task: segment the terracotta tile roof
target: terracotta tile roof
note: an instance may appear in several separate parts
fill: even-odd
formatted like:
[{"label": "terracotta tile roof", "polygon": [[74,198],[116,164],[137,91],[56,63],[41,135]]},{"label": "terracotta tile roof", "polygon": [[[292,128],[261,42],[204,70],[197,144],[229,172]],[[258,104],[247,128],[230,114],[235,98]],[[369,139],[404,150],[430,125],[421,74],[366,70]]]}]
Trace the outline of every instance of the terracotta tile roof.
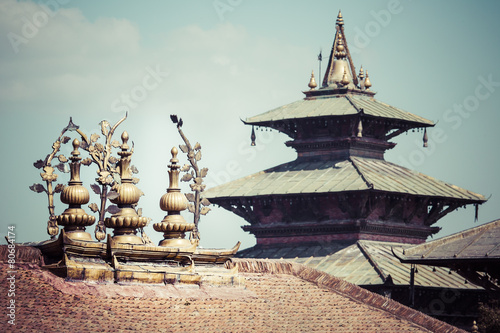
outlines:
[{"label": "terracotta tile roof", "polygon": [[[137,331],[194,332],[325,332],[329,331],[360,332],[374,331],[395,332],[464,332],[458,329],[391,300],[324,273],[299,264],[283,261],[237,259],[230,265],[238,265],[240,272],[247,279],[246,288],[223,289],[214,287],[198,288],[185,288],[169,285],[148,286],[136,285],[95,285],[65,281],[42,269],[22,252],[26,249],[19,246],[16,267],[16,328],[4,322],[2,326],[9,332],[116,332]],[[8,268],[4,254],[0,259],[0,279],[6,281]],[[7,304],[7,292],[1,292],[0,299],[1,304]],[[2,306],[4,321],[6,307]]]}]

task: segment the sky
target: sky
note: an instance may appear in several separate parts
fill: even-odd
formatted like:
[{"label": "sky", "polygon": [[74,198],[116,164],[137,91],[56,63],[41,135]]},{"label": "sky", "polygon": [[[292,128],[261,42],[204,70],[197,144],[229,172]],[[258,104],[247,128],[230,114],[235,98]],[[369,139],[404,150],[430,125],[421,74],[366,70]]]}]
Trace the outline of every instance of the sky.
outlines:
[{"label": "sky", "polygon": [[[139,188],[146,194],[138,201],[144,215],[153,219],[145,231],[156,244],[163,236],[153,230],[152,224],[161,221],[165,214],[159,207],[159,200],[168,186],[167,168],[171,148],[183,143],[170,119],[170,114],[178,114],[184,121],[183,129],[190,142],[201,142],[203,155],[200,166],[210,168],[206,181],[209,188],[294,159],[297,154],[283,143],[290,138],[278,132],[257,132],[257,146],[250,147],[251,129],[240,120],[304,98],[312,69],[318,77],[319,66],[317,56],[321,49],[326,61],[332,45],[338,11],[342,10],[347,40],[355,66],[367,70],[378,100],[434,121],[437,125],[429,131],[429,148],[422,148],[422,133],[408,133],[392,140],[399,144],[385,155],[387,160],[483,195],[490,199],[479,208],[479,220],[475,223],[473,206],[450,213],[437,223],[442,229],[435,237],[441,237],[500,218],[499,136],[500,74],[499,13],[500,5],[497,1],[283,1],[214,0],[160,1],[101,1],[55,0],[33,1],[0,0],[0,114],[2,191],[0,233],[6,236],[9,226],[15,226],[16,242],[41,241],[47,239],[46,226],[48,215],[46,194],[29,191],[29,185],[41,182],[40,172],[32,163],[50,153],[52,144],[71,117],[85,134],[100,133],[100,122],[105,119],[114,124],[128,112],[128,118],[117,129],[115,139],[126,129],[135,148],[132,162],[139,170]],[[241,241],[243,248],[255,245],[255,238],[240,228],[247,222],[230,212],[215,206],[200,222],[202,247],[228,248]],[[96,176],[94,166],[82,168],[82,179],[89,190]],[[56,215],[66,208],[56,196]],[[67,183],[69,174],[60,174],[58,182]],[[71,150],[69,143],[61,151],[68,157]],[[183,216],[190,221],[191,215],[184,211]],[[183,183],[183,192],[189,192],[187,184]],[[97,197],[92,194],[90,202],[97,202]],[[87,229],[93,235],[93,225]]]}]

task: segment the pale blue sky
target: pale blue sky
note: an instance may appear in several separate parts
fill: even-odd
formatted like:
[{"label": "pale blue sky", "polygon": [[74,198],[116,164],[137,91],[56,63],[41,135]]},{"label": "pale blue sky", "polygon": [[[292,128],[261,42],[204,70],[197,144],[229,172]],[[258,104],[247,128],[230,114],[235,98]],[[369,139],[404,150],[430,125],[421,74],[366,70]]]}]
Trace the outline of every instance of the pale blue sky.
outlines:
[{"label": "pale blue sky", "polygon": [[[160,72],[144,98],[129,105],[129,117],[118,129],[128,131],[136,149],[132,162],[139,168],[140,187],[146,195],[139,202],[144,214],[158,223],[164,216],[157,203],[167,187],[166,167],[171,146],[180,144],[180,139],[169,119],[171,113],[179,114],[185,121],[184,129],[191,141],[201,141],[203,148],[203,164],[210,169],[208,181],[213,184],[241,177],[293,159],[296,153],[282,144],[289,138],[274,132],[257,132],[258,146],[249,148],[250,130],[239,120],[303,98],[311,70],[318,71],[317,54],[321,48],[326,61],[333,40],[335,19],[340,8],[343,13],[347,38],[356,68],[362,64],[369,73],[377,99],[437,122],[436,128],[430,130],[430,148],[420,149],[422,133],[412,133],[396,138],[397,146],[386,155],[386,159],[489,197],[489,201],[480,207],[479,224],[500,218],[500,181],[498,175],[500,82],[499,3],[495,1],[256,1],[242,0],[198,1],[21,1],[1,0],[0,8],[0,108],[3,162],[0,169],[3,176],[0,233],[5,235],[8,225],[16,224],[18,242],[46,239],[47,204],[45,195],[31,192],[27,186],[42,181],[32,163],[50,152],[50,146],[71,117],[88,134],[100,131],[98,123],[105,118],[113,123],[123,116],[127,103],[123,97],[142,85],[149,72]],[[240,229],[244,221],[231,213],[215,207],[201,222],[202,245],[206,247],[229,247],[241,239],[244,247],[252,246],[255,239]],[[443,228],[438,237],[475,226],[474,209],[470,207],[450,214],[438,223]],[[82,169],[87,188],[94,177],[95,169]],[[149,226],[146,231],[156,243],[162,237]],[[39,4],[46,4],[55,11],[48,15]],[[66,208],[56,198],[56,214]]]}]

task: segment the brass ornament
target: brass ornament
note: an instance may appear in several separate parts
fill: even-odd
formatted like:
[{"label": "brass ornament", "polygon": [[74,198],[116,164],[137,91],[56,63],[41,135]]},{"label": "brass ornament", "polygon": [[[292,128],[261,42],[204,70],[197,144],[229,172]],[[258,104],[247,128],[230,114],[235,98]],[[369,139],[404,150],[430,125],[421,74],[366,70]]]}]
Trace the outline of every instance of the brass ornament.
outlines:
[{"label": "brass ornament", "polygon": [[78,149],[80,146],[80,141],[74,138],[73,143],[73,148],[70,166],[71,174],[71,178],[68,184],[61,193],[61,201],[69,205],[69,207],[60,215],[56,216],[57,224],[65,227],[64,230],[69,238],[74,239],[92,241],[91,235],[85,231],[85,227],[92,225],[95,221],[95,217],[87,214],[80,206],[89,202],[90,196],[88,190],[82,186],[82,182],[80,179],[80,162],[81,158]]},{"label": "brass ornament", "polygon": [[163,195],[160,200],[160,208],[168,213],[160,223],[155,223],[153,226],[154,230],[164,233],[164,239],[160,241],[159,246],[176,247],[182,248],[192,246],[191,242],[185,238],[185,233],[190,232],[195,228],[195,224],[186,222],[180,213],[188,207],[188,201],[185,195],[181,193],[179,186],[179,178],[180,168],[177,157],[178,151],[176,147],[171,148],[172,157],[170,160],[171,164],[169,166],[169,186],[166,194]]},{"label": "brass ornament", "polygon": [[337,45],[335,51],[335,58],[338,59],[343,59],[346,57],[347,53],[346,53],[343,41],[342,35],[340,32],[338,35],[338,40]]},{"label": "brass ornament", "polygon": [[339,82],[343,85],[346,86],[350,83],[349,79],[347,75],[346,67],[344,67],[344,73],[341,81]]},{"label": "brass ornament", "polygon": [[310,81],[308,85],[308,88],[309,86],[310,90],[314,90],[317,86],[317,84],[315,80],[314,73],[314,71],[312,71]]},{"label": "brass ornament", "polygon": [[117,153],[120,155],[119,167],[121,182],[113,185],[112,190],[117,193],[117,196],[109,200],[118,205],[118,211],[110,217],[104,219],[104,226],[115,229],[113,239],[119,243],[136,244],[143,244],[142,239],[136,235],[137,229],[145,227],[148,223],[149,219],[145,217],[139,216],[134,207],[138,202],[143,193],[133,184],[130,167],[131,156],[134,152],[129,150],[128,142],[129,138],[128,134],[125,130],[121,136],[122,140],[121,151]]},{"label": "brass ornament", "polygon": [[200,237],[198,229],[199,220],[201,215],[206,215],[210,210],[209,205],[211,204],[209,200],[201,197],[201,193],[205,190],[206,186],[203,182],[203,179],[208,175],[208,168],[199,168],[198,163],[201,159],[201,145],[197,142],[193,147],[182,131],[183,120],[175,115],[170,115],[171,119],[174,124],[177,124],[178,131],[185,144],[183,145],[179,145],[180,150],[186,154],[190,164],[186,164],[179,170],[185,173],[181,179],[181,181],[187,182],[192,181],[190,188],[195,193],[188,193],[186,196],[189,202],[188,209],[193,215],[193,222],[195,226],[189,237],[193,243],[199,244]]},{"label": "brass ornament", "polygon": [[115,197],[118,193],[107,190],[114,185],[119,178],[119,173],[116,166],[119,160],[111,155],[113,148],[119,148],[120,144],[118,140],[113,140],[113,135],[117,127],[127,118],[127,114],[111,127],[110,123],[106,120],[100,121],[101,133],[104,138],[104,144],[98,142],[100,135],[93,133],[88,143],[83,148],[89,153],[90,157],[82,162],[88,164],[95,163],[98,167],[96,180],[97,184],[90,185],[94,193],[100,196],[100,205],[93,203],[88,206],[95,213],[96,211],[99,215],[99,219],[95,229],[95,236],[97,240],[101,241],[105,239],[106,235],[106,227],[104,223],[106,213],[115,213],[119,209],[114,205],[107,206],[107,200]]},{"label": "brass ornament", "polygon": [[[48,200],[49,219],[47,223],[47,233],[51,236],[51,240],[55,238],[59,232],[59,228],[57,224],[55,213],[54,196],[55,193],[61,193],[64,188],[64,184],[58,184],[54,187],[54,182],[56,182],[58,175],[54,173],[56,169],[62,172],[66,172],[68,159],[62,154],[57,155],[60,149],[62,144],[66,144],[70,139],[70,137],[63,135],[68,131],[75,131],[80,134],[83,140],[87,142],[87,136],[79,130],[79,126],[75,125],[70,117],[68,125],[64,128],[59,136],[52,145],[52,152],[46,156],[45,160],[38,160],[33,163],[34,167],[43,171],[40,175],[46,186],[36,183],[29,187],[33,191],[39,193],[45,192],[47,194]],[[56,157],[60,163],[53,166],[52,161]]]},{"label": "brass ornament", "polygon": [[340,9],[337,17],[336,24],[336,25],[340,26],[344,25],[344,23],[342,15]]},{"label": "brass ornament", "polygon": [[364,86],[366,90],[370,90],[368,89],[372,86],[371,82],[369,78],[368,72],[366,70],[366,77],[364,81]]}]

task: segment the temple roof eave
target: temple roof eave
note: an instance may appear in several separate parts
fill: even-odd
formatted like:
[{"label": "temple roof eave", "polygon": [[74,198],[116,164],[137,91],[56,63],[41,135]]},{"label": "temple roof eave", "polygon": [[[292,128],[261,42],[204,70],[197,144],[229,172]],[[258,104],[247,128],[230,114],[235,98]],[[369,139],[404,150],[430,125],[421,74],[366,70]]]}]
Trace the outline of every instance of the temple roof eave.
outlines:
[{"label": "temple roof eave", "polygon": [[439,180],[383,160],[357,157],[351,157],[347,160],[335,161],[305,161],[300,159],[241,178],[228,183],[211,188],[204,192],[204,196],[214,202],[225,199],[248,198],[271,196],[302,195],[306,194],[317,195],[345,192],[345,193],[371,190],[379,192],[426,198],[430,200],[453,201],[459,206],[469,204],[480,204],[485,202],[486,198],[482,195]]},{"label": "temple roof eave", "polygon": [[339,117],[353,115],[361,115],[364,117],[371,117],[403,124],[411,128],[424,127],[431,127],[436,124],[432,121],[397,108],[371,98],[351,95],[342,95],[325,98],[307,99],[300,100],[271,110],[256,116],[250,117],[242,121],[247,125],[268,126],[275,122],[293,122],[299,120],[303,120],[324,117]]}]

